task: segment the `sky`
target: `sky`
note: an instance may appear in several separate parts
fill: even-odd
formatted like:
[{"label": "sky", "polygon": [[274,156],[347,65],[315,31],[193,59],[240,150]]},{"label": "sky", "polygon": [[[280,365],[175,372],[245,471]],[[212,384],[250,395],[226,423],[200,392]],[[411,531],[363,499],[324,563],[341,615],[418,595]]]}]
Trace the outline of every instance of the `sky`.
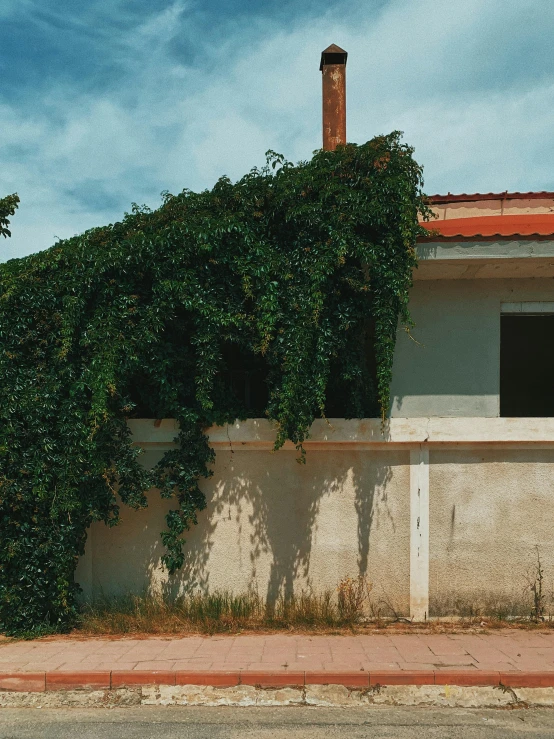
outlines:
[{"label": "sky", "polygon": [[554,190],[554,2],[550,0],[337,0],[226,0],[0,0],[0,197],[17,191],[22,203],[11,223],[12,239],[0,239],[0,261],[38,251],[89,228],[120,220],[133,202],[158,207],[161,193],[210,188],[222,174],[235,180],[255,166],[264,165],[266,149],[279,151],[292,161],[307,160],[321,144],[321,51],[333,42],[347,50],[347,141],[362,143],[376,135],[401,130],[424,169],[426,193]]}]

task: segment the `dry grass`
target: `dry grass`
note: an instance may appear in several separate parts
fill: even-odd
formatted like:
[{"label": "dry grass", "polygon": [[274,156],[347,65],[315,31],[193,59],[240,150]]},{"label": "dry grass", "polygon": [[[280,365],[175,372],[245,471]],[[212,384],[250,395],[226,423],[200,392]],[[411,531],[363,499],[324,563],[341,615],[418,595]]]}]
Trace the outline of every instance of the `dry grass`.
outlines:
[{"label": "dry grass", "polygon": [[384,631],[398,633],[457,633],[469,631],[479,633],[500,629],[552,629],[554,622],[551,617],[537,622],[521,614],[521,604],[497,602],[470,607],[470,603],[442,604],[450,613],[439,618],[433,618],[426,623],[413,623],[395,613],[387,603],[372,601],[370,595],[371,587],[364,578],[344,578],[335,591],[328,590],[321,594],[303,593],[271,603],[255,593],[236,595],[226,592],[215,592],[211,594],[193,594],[172,598],[161,595],[127,596],[115,598],[102,598],[83,605],[79,623],[72,636],[135,636],[184,634],[246,633],[266,633],[280,631],[303,633],[380,633]]},{"label": "dry grass", "polygon": [[431,598],[430,605],[430,613],[432,617],[460,618],[467,620],[479,621],[485,619],[501,622],[551,622],[554,616],[554,602],[551,597],[540,597],[539,604],[535,604],[533,594],[530,588],[525,588],[521,592],[515,591],[511,594],[482,591],[475,591],[467,593],[462,596],[455,593],[442,593]]},{"label": "dry grass", "polygon": [[268,602],[255,593],[236,595],[226,592],[187,595],[176,598],[168,598],[161,595],[129,596],[99,599],[83,605],[77,631],[84,634],[120,635],[124,634],[233,633],[240,631],[310,630],[323,631],[351,628],[363,618],[364,601],[357,581],[351,581],[339,590],[338,597],[331,591],[326,591],[319,595],[304,593],[286,598],[281,596],[275,603]]},{"label": "dry grass", "polygon": [[200,633],[211,634],[223,632],[280,630],[298,627],[315,629],[324,628],[343,627],[352,623],[351,619],[341,618],[328,592],[319,597],[303,595],[287,599],[281,598],[273,605],[266,603],[257,595],[234,595],[224,592],[215,592],[208,595],[195,595],[169,599],[158,595],[132,596],[96,600],[83,606],[78,631],[89,634],[123,634],[140,633],[159,634]]},{"label": "dry grass", "polygon": [[158,595],[132,596],[96,600],[83,606],[78,631],[88,634],[128,634],[137,633],[160,634],[194,633],[213,634],[222,632],[253,631],[269,631],[296,628],[327,629],[335,627],[344,627],[353,623],[351,618],[341,617],[332,601],[331,593],[315,596],[302,595],[286,599],[281,598],[273,605],[266,603],[257,595],[235,595],[223,592],[216,592],[209,595],[194,595],[171,599]]}]

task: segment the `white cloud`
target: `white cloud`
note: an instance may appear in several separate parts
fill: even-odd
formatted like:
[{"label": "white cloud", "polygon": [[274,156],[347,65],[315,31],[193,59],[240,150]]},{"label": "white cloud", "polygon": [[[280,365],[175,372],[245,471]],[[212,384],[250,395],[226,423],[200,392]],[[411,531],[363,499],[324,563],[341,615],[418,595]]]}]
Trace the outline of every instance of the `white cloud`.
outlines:
[{"label": "white cloud", "polygon": [[221,173],[236,178],[264,160],[265,149],[273,148],[293,160],[308,158],[321,141],[319,52],[332,41],[348,49],[348,139],[362,142],[377,134],[400,128],[425,167],[427,192],[554,188],[554,147],[550,144],[554,123],[554,74],[544,62],[551,54],[549,40],[554,30],[554,5],[547,0],[488,0],[394,0],[377,10],[372,2],[351,6],[340,21],[334,13],[297,21],[285,31],[281,25],[253,18],[251,26],[229,25],[229,34],[219,45],[207,38],[201,65],[174,54],[171,47],[177,38],[194,39],[196,7],[177,1],[130,32],[110,31],[105,40],[106,53],[122,72],[100,94],[56,78],[24,101],[0,106],[1,194],[18,190],[23,203],[12,223],[12,240],[0,244],[0,258],[25,254],[48,246],[55,240],[120,217],[133,201],[157,205],[159,191],[210,187]]}]

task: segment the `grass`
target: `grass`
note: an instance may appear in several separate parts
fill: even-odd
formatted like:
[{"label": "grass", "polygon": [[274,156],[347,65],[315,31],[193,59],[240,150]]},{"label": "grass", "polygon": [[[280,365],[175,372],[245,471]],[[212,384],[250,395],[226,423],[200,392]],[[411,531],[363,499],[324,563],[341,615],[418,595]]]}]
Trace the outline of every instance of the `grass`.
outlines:
[{"label": "grass", "polygon": [[339,609],[331,591],[318,596],[304,594],[287,598],[280,598],[272,605],[256,594],[236,595],[226,592],[216,592],[206,595],[197,594],[171,599],[158,595],[132,596],[99,599],[83,605],[77,628],[79,632],[89,634],[121,634],[142,633],[159,634],[236,632],[246,630],[288,630],[296,628],[321,629],[340,628],[354,625],[359,618],[356,614]]},{"label": "grass", "polygon": [[363,620],[371,586],[363,577],[342,579],[336,591],[327,590],[319,594],[304,592],[286,597],[281,596],[274,602],[264,599],[256,592],[236,595],[225,591],[216,591],[210,594],[195,593],[172,598],[159,594],[102,598],[83,604],[77,631],[87,634],[120,634],[143,633],[157,634],[234,632],[248,630],[288,630],[295,629],[326,630],[352,628]]},{"label": "grass", "polygon": [[469,630],[482,631],[509,628],[554,628],[554,622],[549,614],[543,619],[533,619],[528,602],[523,599],[486,598],[482,592],[463,599],[446,598],[440,603],[433,603],[434,618],[426,623],[411,623],[397,614],[388,602],[371,600],[371,586],[363,577],[343,579],[336,590],[327,590],[319,594],[304,592],[270,602],[255,592],[236,595],[226,591],[216,591],[210,594],[197,592],[173,598],[162,594],[131,595],[99,598],[82,605],[79,621],[72,635],[171,635],[285,631],[318,633],[371,632],[392,630],[396,633],[452,633]]},{"label": "grass", "polygon": [[467,593],[462,596],[450,593],[444,593],[434,596],[430,602],[430,613],[432,617],[456,617],[468,620],[479,620],[485,618],[501,621],[512,622],[520,621],[551,622],[554,614],[554,603],[551,598],[547,598],[540,594],[536,599],[529,588],[522,592],[515,591],[510,595],[484,591],[476,591]]}]

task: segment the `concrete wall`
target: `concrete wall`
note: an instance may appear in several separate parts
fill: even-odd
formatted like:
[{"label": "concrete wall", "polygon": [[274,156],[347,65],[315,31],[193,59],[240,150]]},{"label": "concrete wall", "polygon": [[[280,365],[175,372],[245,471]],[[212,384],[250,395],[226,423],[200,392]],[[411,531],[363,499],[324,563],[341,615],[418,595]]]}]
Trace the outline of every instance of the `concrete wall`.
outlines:
[{"label": "concrete wall", "polygon": [[[335,589],[341,578],[365,574],[373,584],[373,603],[407,615],[417,613],[416,594],[421,604],[419,614],[441,615],[473,608],[528,610],[531,600],[527,582],[534,577],[537,545],[545,570],[545,592],[548,597],[554,589],[553,473],[554,469],[554,419],[421,418],[392,420],[383,432],[378,420],[317,422],[307,445],[307,465],[298,465],[295,450],[269,451],[274,433],[268,421],[255,420],[209,431],[217,456],[213,477],[202,483],[209,505],[187,536],[185,568],[170,580],[159,564],[163,552],[159,534],[164,528],[164,515],[172,504],[151,490],[148,510],[136,512],[122,506],[122,523],[115,529],[94,525],[76,576],[87,597],[162,590],[176,594],[190,589],[246,591],[254,589],[271,601],[281,593]],[[153,421],[134,421],[134,438],[141,437],[145,464],[154,464],[175,435],[175,423],[169,420],[156,427]],[[410,504],[421,499],[422,484],[429,490],[428,512]],[[412,545],[425,528],[424,553]],[[412,474],[417,464],[421,475]]]},{"label": "concrete wall", "polygon": [[[554,451],[554,419],[499,419],[500,303],[552,301],[552,279],[423,280],[415,282],[411,298],[415,342],[400,331],[394,365],[392,420],[383,433],[377,420],[315,422],[305,467],[296,463],[296,452],[285,449],[272,454],[270,426],[260,419],[209,432],[218,454],[213,478],[202,482],[209,505],[187,537],[185,568],[170,581],[160,567],[160,537],[169,503],[151,491],[149,509],[139,512],[122,508],[122,524],[116,530],[94,525],[76,576],[87,596],[142,591],[153,588],[245,591],[254,588],[271,600],[284,591],[335,589],[340,579],[362,573],[374,584],[374,601],[392,605],[401,614],[415,613],[413,593],[426,591],[428,603],[419,611],[443,613],[482,602],[484,597],[523,603],[526,575],[532,576],[535,544],[539,546],[550,591],[554,577],[554,528],[551,524]],[[411,451],[429,450],[421,479],[429,480],[429,547],[426,573],[414,566],[414,547],[410,548],[410,531],[418,530],[409,503],[420,498],[418,477],[410,474]],[[151,421],[135,421],[142,434],[135,440],[146,447],[145,463],[153,464],[176,433],[170,419],[158,427]]]},{"label": "concrete wall", "polygon": [[536,576],[537,546],[545,571],[545,595],[551,600],[554,583],[554,531],[552,526],[554,502],[554,452],[550,449],[433,450],[430,460],[430,610],[432,614],[450,612],[460,605],[466,610],[472,606],[490,610],[496,606],[501,609],[530,600],[528,585]]},{"label": "concrete wall", "polygon": [[412,332],[414,342],[404,331],[399,331],[393,371],[391,416],[398,417],[444,416],[449,417],[494,417],[499,415],[500,311],[501,302],[533,301],[552,300],[554,284],[551,279],[488,279],[484,280],[428,280],[415,282],[410,296],[410,310],[416,325]]},{"label": "concrete wall", "polygon": [[[213,478],[202,483],[209,505],[187,536],[185,568],[171,580],[170,590],[176,593],[195,586],[204,591],[222,589],[239,593],[254,588],[271,600],[284,592],[335,589],[341,578],[366,573],[374,586],[375,597],[386,600],[403,613],[409,612],[409,452],[404,450],[326,452],[309,450],[306,465],[297,464],[295,451],[218,451]],[[136,512],[122,506],[122,524],[114,530],[97,523],[92,528],[86,555],[80,564],[77,576],[87,595],[139,593],[150,587],[162,588],[168,579],[159,566],[163,549],[159,540],[169,503],[152,490],[147,510]],[[144,462],[152,465],[162,452],[147,451]]]}]

